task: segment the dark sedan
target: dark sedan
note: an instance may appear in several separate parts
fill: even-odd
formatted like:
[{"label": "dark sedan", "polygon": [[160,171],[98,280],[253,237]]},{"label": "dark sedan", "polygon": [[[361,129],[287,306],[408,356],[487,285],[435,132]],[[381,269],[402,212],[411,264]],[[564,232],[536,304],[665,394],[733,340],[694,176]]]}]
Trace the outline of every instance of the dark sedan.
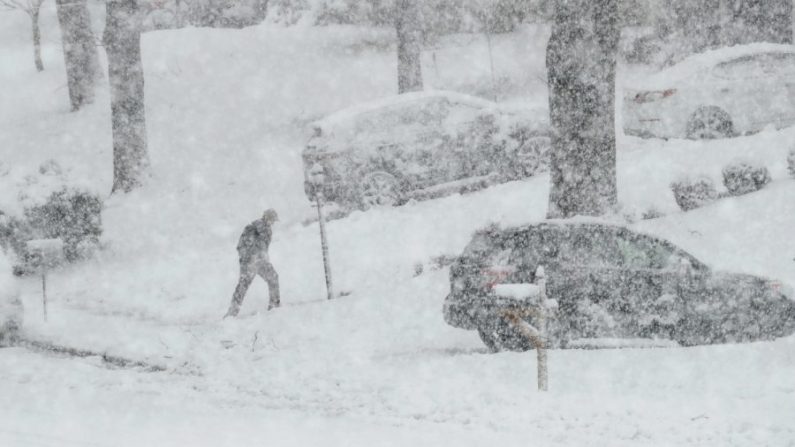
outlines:
[{"label": "dark sedan", "polygon": [[583,340],[604,339],[624,339],[668,340],[687,346],[693,345],[767,340],[795,333],[795,303],[792,290],[780,282],[748,275],[716,272],[689,254],[666,241],[609,224],[586,222],[556,222],[552,221],[509,229],[493,227],[477,232],[450,270],[451,291],[444,303],[444,316],[447,323],[455,327],[478,331],[485,344],[494,350],[523,350],[531,348],[500,315],[507,305],[493,290],[497,283],[533,283],[537,266],[544,266],[547,277],[547,295],[558,302],[557,310],[549,322],[548,336],[550,346],[563,348],[583,345]]}]

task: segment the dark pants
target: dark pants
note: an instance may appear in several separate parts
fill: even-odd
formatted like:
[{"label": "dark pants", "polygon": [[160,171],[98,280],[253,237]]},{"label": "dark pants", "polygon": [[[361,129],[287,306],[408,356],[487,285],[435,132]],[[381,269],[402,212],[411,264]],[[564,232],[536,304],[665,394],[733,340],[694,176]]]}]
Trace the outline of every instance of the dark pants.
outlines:
[{"label": "dark pants", "polygon": [[227,315],[232,317],[237,315],[246,293],[255,276],[259,275],[267,282],[269,289],[269,309],[280,306],[280,301],[278,275],[268,259],[257,259],[245,260],[241,259],[239,280],[235,290],[233,296]]}]

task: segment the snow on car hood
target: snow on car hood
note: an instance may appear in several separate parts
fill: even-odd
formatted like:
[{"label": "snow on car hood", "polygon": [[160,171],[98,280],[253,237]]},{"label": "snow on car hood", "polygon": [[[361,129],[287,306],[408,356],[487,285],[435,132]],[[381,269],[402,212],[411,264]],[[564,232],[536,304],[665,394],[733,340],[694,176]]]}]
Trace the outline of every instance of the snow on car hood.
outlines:
[{"label": "snow on car hood", "polygon": [[768,52],[795,53],[795,46],[789,45],[766,43],[754,43],[745,45],[738,45],[720,48],[693,55],[672,66],[644,78],[628,80],[624,87],[633,90],[659,90],[674,87],[679,84],[718,64],[735,58]]},{"label": "snow on car hood", "polygon": [[[498,104],[488,100],[456,92],[431,90],[391,96],[346,108],[310,124],[315,141],[314,146],[324,146],[324,151],[333,151],[345,149],[347,143],[355,138],[370,140],[374,145],[381,140],[385,131],[389,134],[388,140],[395,138],[394,126],[385,125],[378,129],[371,129],[364,137],[357,127],[358,123],[367,117],[381,110],[415,102],[419,104],[434,98],[446,98],[452,104],[479,110],[485,115],[491,112],[499,116],[501,121],[512,121],[518,123],[526,123],[533,129],[546,129],[549,121],[547,107]],[[444,122],[444,132],[451,134],[455,131],[451,128],[472,117],[465,113],[457,117],[457,107],[453,106],[451,116]],[[415,136],[422,131],[417,129],[408,133]],[[410,126],[406,126],[406,130],[410,130]]]},{"label": "snow on car hood", "polygon": [[323,133],[340,131],[353,124],[356,118],[364,114],[388,107],[400,105],[431,98],[447,98],[454,102],[469,104],[481,108],[496,107],[495,103],[487,100],[455,92],[436,90],[413,92],[390,96],[359,104],[340,110],[312,123],[310,127],[322,129]]},{"label": "snow on car hood", "polygon": [[795,298],[792,288],[781,281],[773,279],[740,273],[717,271],[712,274],[710,279],[713,285],[726,294],[738,296],[744,296],[765,297],[765,299],[771,301],[785,299],[795,302]]}]

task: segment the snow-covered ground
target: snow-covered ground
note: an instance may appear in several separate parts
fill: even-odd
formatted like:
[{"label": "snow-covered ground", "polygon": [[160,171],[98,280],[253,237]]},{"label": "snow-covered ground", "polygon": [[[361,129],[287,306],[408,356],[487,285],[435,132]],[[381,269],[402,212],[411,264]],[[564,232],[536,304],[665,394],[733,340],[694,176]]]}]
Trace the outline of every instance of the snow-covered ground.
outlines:
[{"label": "snow-covered ground", "polygon": [[[442,319],[441,304],[449,289],[446,268],[436,268],[434,257],[459,254],[474,230],[493,221],[507,226],[544,218],[548,176],[499,185],[480,192],[354,214],[328,224],[335,289],[347,296],[326,302],[317,226],[299,224],[313,212],[303,193],[301,159],[305,124],[339,108],[395,93],[395,60],[389,31],[345,27],[317,28],[263,26],[241,30],[190,29],[146,34],[143,41],[149,146],[155,176],[148,187],[127,196],[109,198],[103,217],[105,248],[91,261],[53,272],[48,279],[49,321],[42,321],[38,279],[26,278],[20,284],[26,308],[25,331],[29,337],[167,366],[167,373],[107,368],[96,358],[70,359],[13,348],[0,350],[0,446],[65,445],[527,445],[795,445],[795,336],[767,343],[690,348],[550,351],[550,392],[536,392],[534,354],[489,354],[475,333],[452,329]],[[664,236],[716,268],[776,277],[795,287],[795,181],[786,178],[785,159],[795,129],[710,142],[619,139],[619,189],[626,214],[636,218],[653,207],[667,216],[631,224],[636,229]],[[36,75],[29,53],[27,18],[22,14],[0,14],[0,163],[0,209],[18,213],[17,188],[44,161],[55,158],[73,181],[106,194],[111,188],[111,159],[109,108],[106,87],[101,88],[95,105],[77,113],[69,113],[53,4],[43,13],[46,72]],[[271,206],[282,216],[270,252],[281,279],[283,308],[267,313],[267,287],[258,280],[253,284],[238,320],[222,320],[237,278],[236,242],[241,229]],[[667,185],[682,174],[707,174],[719,182],[721,166],[738,157],[751,158],[768,166],[775,181],[764,190],[687,213],[679,212]],[[544,103],[544,30],[529,26],[516,33],[494,38],[495,68],[507,102]],[[423,55],[427,86],[487,95],[491,80],[485,39],[474,35],[448,38]]]}]

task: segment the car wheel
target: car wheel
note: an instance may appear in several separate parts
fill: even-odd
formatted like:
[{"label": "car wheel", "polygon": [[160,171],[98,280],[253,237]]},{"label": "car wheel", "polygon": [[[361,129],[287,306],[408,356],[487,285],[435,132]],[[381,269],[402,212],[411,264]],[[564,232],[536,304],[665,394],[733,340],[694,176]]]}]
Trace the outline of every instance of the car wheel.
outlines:
[{"label": "car wheel", "polygon": [[715,106],[701,106],[691,116],[688,122],[686,132],[686,136],[691,139],[714,139],[730,137],[734,135],[734,130],[731,118],[727,112],[720,108]]},{"label": "car wheel", "polygon": [[401,197],[399,183],[396,177],[386,172],[380,171],[366,174],[360,184],[360,192],[359,196],[361,209],[368,209],[374,206],[394,206],[400,203]]},{"label": "car wheel", "polygon": [[479,336],[481,340],[487,347],[490,351],[494,353],[502,351],[498,338],[493,330],[486,328],[478,328],[477,331]]},{"label": "car wheel", "polygon": [[481,339],[491,352],[512,351],[522,352],[533,349],[531,342],[520,333],[513,328],[505,319],[501,318],[487,327],[478,328],[478,333]]}]

